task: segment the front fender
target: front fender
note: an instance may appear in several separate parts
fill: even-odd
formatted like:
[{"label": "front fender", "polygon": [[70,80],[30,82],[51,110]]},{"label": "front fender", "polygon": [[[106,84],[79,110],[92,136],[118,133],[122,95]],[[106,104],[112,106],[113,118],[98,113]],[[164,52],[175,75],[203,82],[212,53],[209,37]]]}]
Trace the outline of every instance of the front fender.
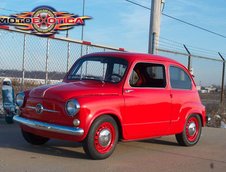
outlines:
[{"label": "front fender", "polygon": [[[122,116],[124,109],[124,100],[119,96],[93,96],[91,100],[91,98],[86,98],[84,97],[78,100],[81,106],[81,109],[79,113],[78,117],[80,121],[81,122],[79,127],[83,128],[84,130],[84,138],[86,137],[88,133],[91,126],[95,120],[96,119],[101,116],[106,114],[112,116],[120,126],[119,127],[123,126],[121,125],[123,120],[122,117]],[[123,132],[123,129],[121,128],[122,130]]]}]

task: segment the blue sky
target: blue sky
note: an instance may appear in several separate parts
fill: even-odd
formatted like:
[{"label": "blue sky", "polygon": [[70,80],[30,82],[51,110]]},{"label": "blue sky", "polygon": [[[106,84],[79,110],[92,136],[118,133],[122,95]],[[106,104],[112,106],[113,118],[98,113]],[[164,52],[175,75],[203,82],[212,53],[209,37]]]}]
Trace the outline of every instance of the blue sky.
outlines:
[{"label": "blue sky", "polygon": [[[86,26],[84,28],[84,40],[99,44],[103,44],[116,47],[122,47],[128,50],[143,52],[147,52],[148,41],[149,23],[150,11],[139,7],[129,3],[124,0],[86,0],[85,14],[92,17],[93,19],[86,22]],[[217,32],[226,35],[226,1],[222,0],[212,1],[214,0],[165,0],[165,4],[164,13],[174,16]],[[164,38],[196,47],[198,47],[212,51],[208,53],[212,57],[219,58],[216,54],[218,51],[226,54],[226,39],[219,37],[178,22],[163,16],[161,18],[161,24],[160,41]],[[66,0],[62,1],[46,0],[35,0],[31,1],[23,0],[0,0],[0,7],[20,11],[30,11],[37,6],[42,5],[48,5],[53,7],[58,11],[65,11],[80,15],[82,14],[82,0]],[[221,65],[210,62],[207,63],[195,61],[193,66],[199,66],[203,69],[208,66],[212,65],[212,71],[208,71],[205,73],[198,69],[193,69],[199,73],[198,74],[197,82],[203,82],[206,84],[211,84],[211,82],[219,85],[220,83]],[[75,27],[74,29],[69,31],[69,37],[76,39],[81,39],[81,27]],[[149,7],[151,6],[151,0],[133,0],[136,2]],[[0,9],[0,15],[8,15],[14,13],[14,12],[5,11]],[[214,81],[208,82],[209,75],[213,77]],[[179,61],[185,62],[187,61],[179,59]],[[61,32],[62,35],[66,33]]]},{"label": "blue sky", "polygon": [[[94,18],[86,23],[84,38],[86,40],[98,43],[127,48],[126,49],[146,52],[147,48],[149,23],[149,11],[129,3],[124,0],[107,0],[109,1],[101,0],[86,0],[85,14]],[[168,14],[198,25],[205,27],[209,29],[226,35],[226,15],[226,1],[222,0],[213,1],[211,0],[165,0],[165,4],[164,13]],[[161,31],[160,35],[171,40],[180,42],[198,47],[219,51],[226,52],[226,39],[207,33],[168,18],[162,15],[161,22]],[[1,0],[0,7],[20,11],[30,11],[35,7],[41,5],[48,5],[53,7],[59,11],[66,11],[81,15],[82,13],[82,0],[67,0],[63,1],[45,0],[36,0],[27,2],[26,0]],[[81,27],[77,27],[70,31],[70,37],[77,39],[80,38]],[[133,0],[150,8],[151,5],[151,0]],[[5,14],[5,15],[13,13],[8,11],[0,10],[0,14]]]}]

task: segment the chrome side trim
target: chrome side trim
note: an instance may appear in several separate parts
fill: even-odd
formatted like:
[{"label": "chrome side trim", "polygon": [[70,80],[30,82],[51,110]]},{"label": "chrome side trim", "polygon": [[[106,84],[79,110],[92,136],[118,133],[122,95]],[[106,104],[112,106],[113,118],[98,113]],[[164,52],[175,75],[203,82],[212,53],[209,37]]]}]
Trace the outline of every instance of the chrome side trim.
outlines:
[{"label": "chrome side trim", "polygon": [[82,136],[84,134],[84,130],[81,128],[76,127],[72,127],[57,125],[44,122],[41,122],[36,120],[32,120],[16,115],[13,118],[13,120],[21,124],[28,126],[32,128],[37,129],[48,131],[54,132],[57,133],[65,134],[77,136]]},{"label": "chrome side trim", "polygon": [[[58,111],[52,110],[43,108],[43,110],[41,111],[45,112],[58,113],[60,112]],[[24,108],[33,109],[31,110],[36,110],[36,107],[31,106],[27,106]]]}]

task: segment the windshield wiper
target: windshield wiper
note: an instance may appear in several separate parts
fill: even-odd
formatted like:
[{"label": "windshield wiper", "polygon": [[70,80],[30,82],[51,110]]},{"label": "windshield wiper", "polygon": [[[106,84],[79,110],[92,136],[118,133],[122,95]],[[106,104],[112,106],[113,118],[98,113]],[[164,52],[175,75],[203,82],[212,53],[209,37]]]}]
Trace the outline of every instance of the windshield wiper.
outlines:
[{"label": "windshield wiper", "polygon": [[104,83],[106,82],[102,79],[94,76],[85,76],[81,79],[86,80],[94,80],[99,81],[103,83]]},{"label": "windshield wiper", "polygon": [[79,79],[81,77],[77,75],[69,75],[68,77],[71,79]]}]

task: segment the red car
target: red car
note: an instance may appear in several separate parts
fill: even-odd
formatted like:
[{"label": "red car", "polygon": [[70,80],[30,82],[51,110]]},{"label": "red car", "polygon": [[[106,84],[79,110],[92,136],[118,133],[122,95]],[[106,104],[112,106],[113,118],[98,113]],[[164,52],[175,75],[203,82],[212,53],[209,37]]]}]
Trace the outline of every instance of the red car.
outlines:
[{"label": "red car", "polygon": [[20,115],[14,116],[14,120],[20,123],[24,139],[31,144],[40,145],[45,143],[52,138],[82,142],[84,150],[92,159],[103,159],[109,157],[115,149],[118,140],[124,141],[145,139],[167,135],[175,134],[177,140],[180,145],[189,146],[195,145],[199,140],[202,128],[206,123],[205,107],[201,103],[195,84],[189,71],[182,65],[174,60],[158,56],[134,53],[105,52],[86,55],[77,60],[63,80],[63,82],[55,85],[45,85],[18,94],[16,101],[21,111]]}]

